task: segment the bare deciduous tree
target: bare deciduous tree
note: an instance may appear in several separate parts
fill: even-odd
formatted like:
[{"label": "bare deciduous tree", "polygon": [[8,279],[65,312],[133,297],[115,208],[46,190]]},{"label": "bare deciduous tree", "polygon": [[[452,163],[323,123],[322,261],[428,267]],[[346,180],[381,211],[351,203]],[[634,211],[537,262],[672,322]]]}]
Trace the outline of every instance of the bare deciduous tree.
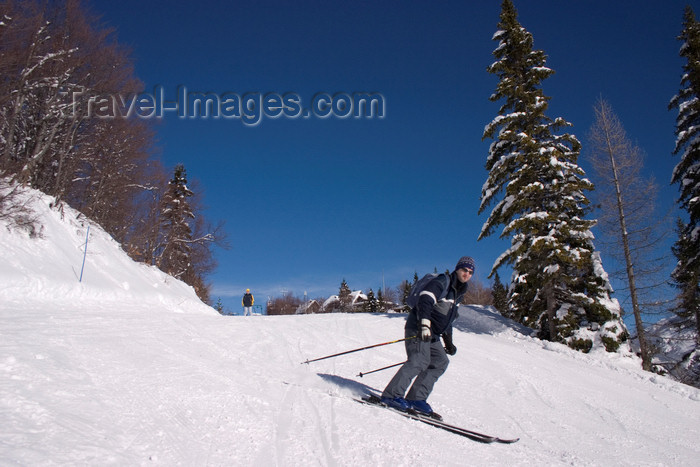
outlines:
[{"label": "bare deciduous tree", "polygon": [[489,287],[484,285],[481,281],[472,278],[469,283],[467,292],[463,298],[462,303],[474,305],[493,305],[493,296],[492,291]]},{"label": "bare deciduous tree", "polygon": [[20,182],[56,197],[58,202],[66,201],[98,222],[121,242],[125,236],[124,226],[130,225],[129,218],[134,211],[134,199],[145,182],[143,168],[147,159],[152,153],[153,134],[145,120],[119,118],[101,119],[88,113],[90,99],[98,95],[135,95],[143,86],[133,77],[133,67],[127,51],[114,41],[111,30],[100,27],[97,18],[90,15],[79,0],[68,0],[64,3],[10,0],[0,4],[0,70],[3,78],[0,83],[0,171]]},{"label": "bare deciduous tree", "polygon": [[287,292],[281,297],[277,297],[270,300],[267,305],[267,315],[291,315],[295,314],[297,309],[304,301],[298,297],[295,297],[292,292]]},{"label": "bare deciduous tree", "polygon": [[627,281],[644,370],[652,370],[652,352],[645,334],[643,315],[650,310],[652,303],[643,303],[643,295],[664,285],[664,280],[659,280],[662,262],[653,256],[664,235],[661,229],[661,222],[654,222],[657,185],[653,179],[645,179],[639,174],[643,164],[643,152],[629,140],[622,124],[609,104],[601,98],[595,106],[595,120],[590,133],[590,160],[598,177],[596,196],[600,205],[599,225],[607,242],[609,254],[623,265],[625,269],[611,273]]},{"label": "bare deciduous tree", "polygon": [[32,237],[40,236],[42,227],[37,215],[29,206],[31,199],[28,195],[22,192],[22,187],[16,184],[11,182],[5,177],[0,177],[0,220],[5,221],[9,229],[17,229],[26,231]]},{"label": "bare deciduous tree", "polygon": [[[212,245],[226,247],[223,226],[211,227],[201,215],[198,207],[192,207],[191,222],[178,226],[190,229],[191,239],[181,235],[164,243],[164,216],[161,208],[167,193],[167,176],[160,165],[149,159],[155,154],[153,129],[147,120],[126,117],[121,110],[110,107],[136,98],[143,86],[135,77],[129,52],[117,43],[110,29],[104,28],[97,17],[89,12],[82,1],[47,2],[42,0],[6,0],[0,3],[0,154],[0,174],[55,197],[59,207],[66,202],[97,222],[121,244],[132,258],[160,266],[164,270],[192,285],[203,300],[209,301],[209,288],[203,277],[216,267],[211,250]],[[175,257],[180,250],[189,252],[188,261]],[[97,101],[106,103],[104,108],[95,105]]]}]

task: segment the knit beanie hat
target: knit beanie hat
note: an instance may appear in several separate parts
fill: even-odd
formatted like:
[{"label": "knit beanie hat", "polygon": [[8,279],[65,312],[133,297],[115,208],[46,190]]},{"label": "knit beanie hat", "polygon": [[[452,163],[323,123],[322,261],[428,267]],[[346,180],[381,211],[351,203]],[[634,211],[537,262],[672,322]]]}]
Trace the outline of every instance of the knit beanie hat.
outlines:
[{"label": "knit beanie hat", "polygon": [[475,263],[472,257],[465,256],[461,258],[460,258],[455,268],[455,271],[460,269],[465,268],[469,269],[473,271],[475,270]]}]

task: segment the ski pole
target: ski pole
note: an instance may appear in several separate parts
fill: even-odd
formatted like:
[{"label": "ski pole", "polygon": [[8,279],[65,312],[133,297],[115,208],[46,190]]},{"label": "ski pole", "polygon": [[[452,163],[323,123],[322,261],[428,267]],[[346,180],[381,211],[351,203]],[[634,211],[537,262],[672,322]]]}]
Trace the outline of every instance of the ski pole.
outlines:
[{"label": "ski pole", "polygon": [[388,342],[372,345],[360,348],[338,353],[310,360],[306,360],[303,364],[307,364],[313,362],[339,356],[355,352],[377,347],[387,345],[404,341],[415,338],[417,336],[412,336],[400,339]]},{"label": "ski pole", "polygon": [[406,361],[394,364],[377,369],[369,371],[364,373],[360,372],[357,376],[362,377],[365,375],[377,372],[391,368],[401,365],[402,365],[407,362],[404,362]]}]

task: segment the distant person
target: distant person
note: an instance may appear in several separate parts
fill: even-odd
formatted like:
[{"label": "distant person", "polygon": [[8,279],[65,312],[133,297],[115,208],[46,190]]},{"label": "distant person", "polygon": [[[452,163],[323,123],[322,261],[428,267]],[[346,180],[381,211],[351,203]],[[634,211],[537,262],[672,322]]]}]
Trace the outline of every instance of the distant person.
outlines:
[{"label": "distant person", "polygon": [[244,316],[252,315],[252,307],[254,303],[254,298],[252,294],[250,293],[250,289],[246,289],[246,293],[244,295],[242,299],[242,305],[244,308]]},{"label": "distant person", "polygon": [[[435,383],[445,371],[449,362],[447,354],[453,355],[457,352],[452,339],[452,324],[458,316],[458,307],[468,288],[468,281],[472,278],[475,268],[475,261],[470,257],[465,256],[459,259],[453,272],[446,278],[447,274],[438,275],[428,283],[420,293],[417,304],[409,313],[405,327],[405,337],[411,338],[405,341],[407,359],[383,391],[381,400],[384,404],[403,411],[414,410],[437,419],[442,417],[434,412],[427,401]],[[440,341],[441,335],[444,342],[444,347]]]}]

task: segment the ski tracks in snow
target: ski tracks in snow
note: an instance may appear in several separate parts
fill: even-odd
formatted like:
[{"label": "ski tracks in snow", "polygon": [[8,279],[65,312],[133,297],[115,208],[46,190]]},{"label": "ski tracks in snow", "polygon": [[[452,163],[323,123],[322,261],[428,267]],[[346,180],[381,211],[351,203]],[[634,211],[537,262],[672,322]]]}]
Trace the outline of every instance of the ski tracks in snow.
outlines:
[{"label": "ski tracks in snow", "polygon": [[[321,404],[314,400],[307,389],[294,385],[288,385],[284,395],[274,415],[274,429],[271,439],[261,447],[254,465],[264,467],[271,465],[283,466],[296,464],[301,460],[313,460],[327,466],[334,466],[339,465],[337,456],[338,446],[338,429],[335,419],[334,401],[330,398]],[[306,443],[298,443],[299,438],[310,441]],[[317,407],[322,407],[329,409],[322,411]]]},{"label": "ski tracks in snow", "polygon": [[[267,358],[285,362],[290,370],[284,375],[268,375],[267,384],[284,385],[283,395],[272,408],[272,424],[274,428],[265,441],[258,449],[258,453],[253,465],[264,467],[271,465],[282,466],[302,463],[306,460],[328,466],[343,465],[339,460],[339,430],[336,420],[336,399],[324,396],[311,389],[318,385],[318,377],[310,367],[301,363],[307,347],[311,344],[316,347],[327,349],[323,341],[327,340],[328,330],[316,320],[309,320],[309,326],[304,335],[289,335],[270,328],[261,329],[261,341],[254,345],[262,352],[267,347],[279,349],[293,349],[297,351],[280,354],[270,354],[269,349]],[[278,341],[275,345],[265,345],[273,340]],[[306,443],[300,443],[298,439],[305,439]],[[298,317],[294,319],[307,319],[304,317]],[[335,362],[328,362],[332,367]]]}]

